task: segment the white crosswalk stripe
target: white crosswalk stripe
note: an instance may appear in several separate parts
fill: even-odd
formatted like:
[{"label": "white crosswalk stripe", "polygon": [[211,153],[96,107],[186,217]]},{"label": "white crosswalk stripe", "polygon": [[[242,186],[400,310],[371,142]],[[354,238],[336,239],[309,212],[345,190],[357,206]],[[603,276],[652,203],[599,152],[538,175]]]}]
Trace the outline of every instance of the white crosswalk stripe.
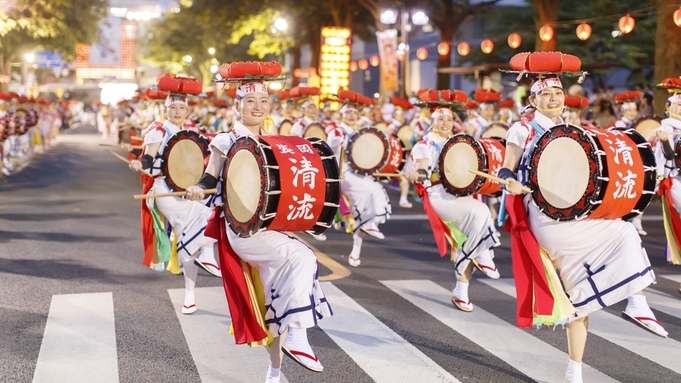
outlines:
[{"label": "white crosswalk stripe", "polygon": [[[671,370],[677,373],[681,373],[681,343],[671,339],[665,339],[640,329],[634,324],[603,310],[599,310],[589,315],[589,332],[594,334]],[[512,279],[502,279],[494,281],[484,279],[484,283],[510,296],[515,297],[515,287]],[[656,308],[652,303],[651,307]]]},{"label": "white crosswalk stripe", "polygon": [[[234,339],[229,333],[231,319],[225,299],[223,287],[196,288],[196,303],[199,310],[193,314],[187,315],[181,313],[184,297],[184,289],[173,289],[168,291],[183,332],[201,379],[203,383],[240,382],[246,383],[262,381],[269,361],[269,355],[266,347],[249,347],[235,344]],[[287,383],[286,378],[282,376],[281,383]]]},{"label": "white crosswalk stripe", "polygon": [[319,326],[362,368],[378,383],[403,382],[460,382],[421,352],[381,322],[330,282],[323,282],[323,289],[334,310],[334,316],[319,322]]},{"label": "white crosswalk stripe", "polygon": [[681,275],[658,275],[658,277],[664,278],[670,280],[680,283],[681,283]]},{"label": "white crosswalk stripe", "polygon": [[115,383],[119,382],[114,320],[114,310],[112,293],[53,295],[52,300],[34,375],[33,383],[70,383],[74,382]]},{"label": "white crosswalk stripe", "polygon": [[[538,382],[560,382],[563,375],[563,370],[567,361],[567,354],[558,350],[477,306],[471,312],[467,313],[454,309],[450,302],[451,294],[448,290],[428,280],[419,280],[405,281],[381,281],[387,287],[441,322],[482,347],[497,357]],[[584,381],[603,382],[614,382],[616,381],[590,367],[584,365]],[[536,362],[541,359],[541,363]]]},{"label": "white crosswalk stripe", "polygon": [[[89,382],[118,383],[119,377],[112,293],[53,295],[33,381],[35,383]],[[450,302],[451,292],[431,280],[383,280],[387,294],[394,294],[411,303],[419,313],[406,311],[405,315],[427,315],[483,349],[490,356],[502,361],[530,379],[539,382],[561,382],[567,356],[565,352],[537,336],[535,332],[522,330],[484,309],[487,302],[477,302],[473,312],[465,313],[455,309]],[[334,311],[334,316],[320,321],[319,326],[341,351],[375,382],[450,382],[455,383],[468,378],[456,366],[440,365],[431,358],[427,349],[417,348],[361,305],[332,282],[323,282],[322,286]],[[202,383],[239,382],[248,383],[262,381],[269,358],[265,347],[251,348],[235,344],[228,330],[231,320],[222,287],[196,288],[198,311],[190,316],[181,313],[185,289],[168,290],[183,335]],[[591,314],[589,332],[613,344],[613,353],[619,348],[629,351],[629,358],[639,356],[681,375],[681,341],[660,338],[605,310]],[[647,288],[646,295],[651,307],[676,318],[681,318],[681,299]],[[516,297],[513,279],[488,280],[479,281],[510,297]],[[584,381],[611,383],[619,380],[585,364],[583,368]],[[333,360],[322,360],[327,367]],[[394,324],[399,327],[399,317]],[[288,382],[282,375],[282,382]]]}]

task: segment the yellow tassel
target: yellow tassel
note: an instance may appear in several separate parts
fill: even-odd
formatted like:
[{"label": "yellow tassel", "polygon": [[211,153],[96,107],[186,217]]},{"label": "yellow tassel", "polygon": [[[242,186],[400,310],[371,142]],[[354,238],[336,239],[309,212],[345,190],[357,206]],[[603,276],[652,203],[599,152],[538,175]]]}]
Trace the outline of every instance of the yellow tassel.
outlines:
[{"label": "yellow tassel", "polygon": [[171,255],[170,261],[168,263],[166,270],[176,275],[180,275],[180,267],[177,254],[177,247],[178,237],[177,232],[173,231],[174,234],[173,239]]},{"label": "yellow tassel", "polygon": [[[252,307],[258,322],[267,334],[267,338],[259,341],[250,343],[250,347],[259,346],[268,346],[273,340],[272,336],[269,332],[264,320],[265,306],[265,299],[263,290],[258,273],[256,269],[250,269],[248,264],[242,260],[240,260],[241,266],[246,282],[250,300],[254,307]],[[249,269],[251,270],[249,274]]]}]

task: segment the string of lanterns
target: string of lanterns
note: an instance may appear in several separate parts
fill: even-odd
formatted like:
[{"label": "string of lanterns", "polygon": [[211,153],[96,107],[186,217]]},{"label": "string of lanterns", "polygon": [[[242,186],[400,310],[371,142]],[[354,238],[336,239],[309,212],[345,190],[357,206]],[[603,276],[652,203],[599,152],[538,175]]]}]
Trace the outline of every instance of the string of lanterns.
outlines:
[{"label": "string of lanterns", "polygon": [[[370,64],[375,67],[380,64],[380,58],[376,55],[372,55],[369,60],[365,59],[350,63],[350,71],[356,71],[357,69],[366,70]],[[636,23],[630,13],[620,17],[618,24],[619,31],[623,34],[628,34],[632,32]],[[580,21],[575,31],[578,38],[583,41],[588,40],[591,36],[592,32],[592,28],[587,21],[595,21],[596,19]],[[549,24],[545,24],[539,30],[539,38],[544,41],[549,41],[554,37],[555,33],[554,28]],[[507,43],[512,49],[516,49],[521,45],[522,41],[521,35],[515,32],[508,36]],[[480,47],[483,53],[490,54],[494,49],[494,42],[488,38],[481,42]],[[471,51],[471,46],[466,42],[460,42],[457,46],[457,51],[460,56],[467,56]],[[450,52],[450,43],[442,41],[437,46],[437,51],[440,56],[447,56]],[[428,56],[428,49],[425,47],[419,47],[416,52],[416,57],[420,60],[425,60]],[[679,27],[681,27],[681,7],[673,13],[673,21]],[[567,21],[556,24],[568,24],[573,22]],[[402,56],[397,58],[401,61],[404,57]],[[645,9],[631,13],[646,11]]]}]

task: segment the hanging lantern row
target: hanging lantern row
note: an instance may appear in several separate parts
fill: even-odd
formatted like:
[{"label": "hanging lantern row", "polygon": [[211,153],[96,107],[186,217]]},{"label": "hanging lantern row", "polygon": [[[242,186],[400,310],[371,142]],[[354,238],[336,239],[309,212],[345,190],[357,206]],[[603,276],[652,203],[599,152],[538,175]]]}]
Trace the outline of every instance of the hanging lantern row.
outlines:
[{"label": "hanging lantern row", "polygon": [[511,33],[508,37],[507,41],[510,47],[514,49],[518,48],[521,44],[522,40],[521,36],[517,33]]},{"label": "hanging lantern row", "polygon": [[554,29],[549,25],[547,24],[541,27],[539,31],[539,36],[541,40],[547,42],[551,40],[553,38],[554,34]]},{"label": "hanging lantern row", "polygon": [[576,35],[580,40],[585,41],[590,37],[592,33],[592,29],[590,25],[586,23],[582,23],[577,27],[576,31]]},{"label": "hanging lantern row", "polygon": [[673,16],[674,22],[677,26],[681,27],[681,8],[680,8],[674,12]]}]

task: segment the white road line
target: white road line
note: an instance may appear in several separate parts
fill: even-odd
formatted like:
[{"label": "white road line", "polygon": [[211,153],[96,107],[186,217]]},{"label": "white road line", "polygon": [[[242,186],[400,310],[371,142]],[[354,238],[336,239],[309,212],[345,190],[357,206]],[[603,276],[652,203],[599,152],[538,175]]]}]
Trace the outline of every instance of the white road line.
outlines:
[{"label": "white road line", "polygon": [[[389,220],[390,221],[403,221],[422,220],[426,220],[428,219],[426,214],[391,214]],[[642,218],[643,221],[662,221],[664,216],[660,215],[644,215]]]},{"label": "white road line", "polygon": [[681,319],[681,300],[677,297],[672,296],[658,291],[650,288],[643,290],[650,307],[675,317]]},{"label": "white road line", "polygon": [[[564,370],[568,359],[567,354],[520,329],[504,321],[479,307],[475,307],[472,312],[466,313],[456,309],[451,302],[451,292],[429,280],[397,280],[380,282],[422,310],[460,334],[482,347],[492,354],[538,382],[562,382]],[[602,382],[617,382],[606,375],[584,364],[583,371],[585,381]]]},{"label": "white road line", "polygon": [[674,281],[680,283],[681,283],[681,275],[656,275],[659,277]]},{"label": "white road line", "polygon": [[[195,289],[197,310],[194,314],[188,315],[182,314],[181,310],[184,300],[184,289],[172,289],[168,291],[189,348],[203,383],[218,383],[223,382],[238,383],[247,383],[264,381],[269,358],[268,350],[264,347],[249,347],[245,345],[236,345],[233,336],[229,334],[231,321],[223,287],[205,287]],[[287,382],[286,378],[282,377],[281,382]]]},{"label": "white road line", "polygon": [[33,379],[33,383],[70,383],[74,382],[113,383],[119,382],[112,292],[102,293],[57,295],[53,296]]},{"label": "white road line", "polygon": [[322,282],[323,289],[334,310],[334,316],[320,321],[319,325],[332,340],[339,346],[373,379],[378,383],[409,382],[429,383],[460,382],[414,346],[405,340],[371,314],[330,282]]},{"label": "white road line", "polygon": [[[662,338],[651,333],[620,317],[603,310],[600,310],[590,314],[589,327],[590,332],[634,353],[671,370],[677,373],[681,373],[681,343],[675,340]],[[508,295],[515,297],[515,287],[512,279],[501,279],[496,281],[487,280],[483,282]],[[645,290],[647,295],[649,290]]]}]

